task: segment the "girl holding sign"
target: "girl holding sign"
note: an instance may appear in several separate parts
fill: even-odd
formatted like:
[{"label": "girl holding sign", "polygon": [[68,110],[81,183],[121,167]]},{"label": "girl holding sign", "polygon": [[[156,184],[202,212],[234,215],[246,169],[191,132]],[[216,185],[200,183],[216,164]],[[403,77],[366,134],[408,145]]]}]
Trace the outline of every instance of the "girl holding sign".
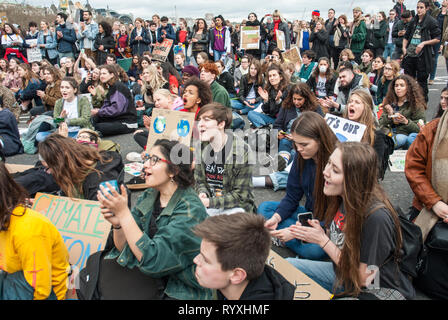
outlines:
[{"label": "girl holding sign", "polygon": [[60,233],[52,223],[41,214],[29,208],[27,201],[27,193],[21,186],[17,184],[7,170],[4,163],[0,161],[0,271],[0,300],[64,300],[67,292],[67,279],[70,269],[68,252]]},{"label": "girl holding sign", "polygon": [[402,247],[402,238],[398,215],[377,179],[377,156],[373,148],[367,144],[356,142],[339,143],[329,158],[323,173],[324,183],[323,192],[328,201],[328,205],[315,211],[318,216],[325,216],[325,230],[321,225],[320,221],[313,219],[308,220],[309,227],[297,223],[289,228],[289,232],[298,239],[320,247],[331,258],[331,262],[291,258],[286,259],[328,291],[335,293],[358,297],[360,293],[374,281],[372,286],[389,289],[389,299],[412,299],[415,295],[415,291],[410,280],[400,269],[397,261],[394,257]]},{"label": "girl holding sign", "polygon": [[[323,213],[329,201],[323,194],[324,181],[322,173],[330,155],[334,149],[337,138],[328,125],[323,117],[313,111],[306,111],[292,123],[291,131],[296,153],[287,180],[286,195],[281,202],[268,201],[261,203],[258,209],[258,214],[262,214],[267,220],[265,226],[271,230],[271,234],[300,256],[306,259],[320,260],[327,256],[317,244],[306,244],[297,239],[290,231],[288,227],[296,223],[298,213],[313,212],[315,217],[321,221],[324,217]],[[306,199],[305,206],[299,205],[304,195]]]}]

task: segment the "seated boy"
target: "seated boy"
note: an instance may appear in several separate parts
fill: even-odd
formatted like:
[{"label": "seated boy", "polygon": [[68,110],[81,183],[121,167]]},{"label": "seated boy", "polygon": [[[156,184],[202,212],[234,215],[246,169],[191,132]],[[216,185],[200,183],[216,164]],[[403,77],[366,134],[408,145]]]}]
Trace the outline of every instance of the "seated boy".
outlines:
[{"label": "seated boy", "polygon": [[282,275],[265,263],[271,246],[271,239],[269,231],[264,226],[265,219],[258,215],[243,213],[238,213],[231,215],[222,215],[210,217],[196,226],[193,231],[198,237],[202,238],[200,252],[193,260],[196,265],[195,275],[198,282],[203,287],[217,290],[218,300],[292,300],[296,289]]},{"label": "seated boy", "polygon": [[225,130],[230,128],[232,121],[232,110],[218,103],[211,103],[202,107],[197,114],[197,128],[200,141],[196,140],[195,144],[203,143],[195,150],[200,150],[201,154],[196,162],[195,177],[196,184],[195,188],[205,207],[210,215],[223,214],[230,214],[238,212],[256,212],[252,182],[252,167],[249,163],[249,156],[250,148],[241,138],[233,134],[231,130]]}]

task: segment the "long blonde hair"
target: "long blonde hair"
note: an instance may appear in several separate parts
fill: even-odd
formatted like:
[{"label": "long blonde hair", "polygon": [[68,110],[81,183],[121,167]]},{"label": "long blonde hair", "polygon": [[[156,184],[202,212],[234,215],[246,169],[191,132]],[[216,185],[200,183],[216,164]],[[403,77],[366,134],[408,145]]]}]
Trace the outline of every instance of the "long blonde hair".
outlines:
[{"label": "long blonde hair", "polygon": [[158,71],[156,66],[152,64],[142,70],[144,71],[142,72],[148,71],[150,74],[150,79],[151,80],[147,81],[143,79],[142,84],[142,94],[146,94],[152,96],[156,90],[161,89],[167,82],[163,77]]}]

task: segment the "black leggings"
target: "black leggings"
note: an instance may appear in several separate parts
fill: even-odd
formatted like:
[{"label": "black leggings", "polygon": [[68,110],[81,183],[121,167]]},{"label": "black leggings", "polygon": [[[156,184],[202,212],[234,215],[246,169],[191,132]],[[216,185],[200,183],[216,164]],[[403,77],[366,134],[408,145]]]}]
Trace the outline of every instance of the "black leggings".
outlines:
[{"label": "black leggings", "polygon": [[114,135],[125,134],[134,132],[137,128],[130,128],[124,124],[120,122],[93,122],[94,127],[96,131],[99,131],[102,135],[103,136],[109,136]]},{"label": "black leggings", "polygon": [[137,143],[138,145],[144,149],[146,148],[149,132],[145,128],[143,132],[139,132],[135,134],[134,135],[134,139]]}]

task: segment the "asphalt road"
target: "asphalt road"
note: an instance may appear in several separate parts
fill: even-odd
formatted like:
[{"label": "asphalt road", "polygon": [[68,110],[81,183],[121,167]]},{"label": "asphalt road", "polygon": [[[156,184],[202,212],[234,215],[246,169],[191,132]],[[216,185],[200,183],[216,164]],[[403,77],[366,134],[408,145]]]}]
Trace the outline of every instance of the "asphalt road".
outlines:
[{"label": "asphalt road", "polygon": [[[385,175],[385,177],[381,184],[388,194],[393,204],[400,206],[403,211],[407,213],[412,203],[413,194],[410,188],[403,172],[391,172],[388,170]],[[440,94],[441,90],[446,86],[448,79],[448,75],[446,69],[445,60],[443,57],[439,57],[437,73],[434,84],[429,87],[429,100],[428,107],[426,111],[426,118],[428,122],[434,115],[439,102]],[[121,147],[121,154],[125,163],[127,163],[126,156],[128,153],[134,151],[141,152],[141,149],[134,140],[131,133],[126,135],[112,136],[107,138],[119,143]],[[282,190],[275,192],[271,189],[263,188],[256,188],[254,191],[257,207],[262,201],[280,201],[286,193]],[[7,158],[7,163],[16,164],[34,164],[38,159],[37,153],[34,155],[22,154]],[[291,256],[292,252],[286,249],[274,247],[275,251],[279,252],[283,256]],[[132,205],[136,202],[137,197],[142,193],[138,191],[132,192]],[[19,125],[20,128],[25,128],[26,124],[21,121]],[[419,293],[417,298],[422,299],[426,298],[423,294]],[[126,181],[132,177],[126,174]]]}]

